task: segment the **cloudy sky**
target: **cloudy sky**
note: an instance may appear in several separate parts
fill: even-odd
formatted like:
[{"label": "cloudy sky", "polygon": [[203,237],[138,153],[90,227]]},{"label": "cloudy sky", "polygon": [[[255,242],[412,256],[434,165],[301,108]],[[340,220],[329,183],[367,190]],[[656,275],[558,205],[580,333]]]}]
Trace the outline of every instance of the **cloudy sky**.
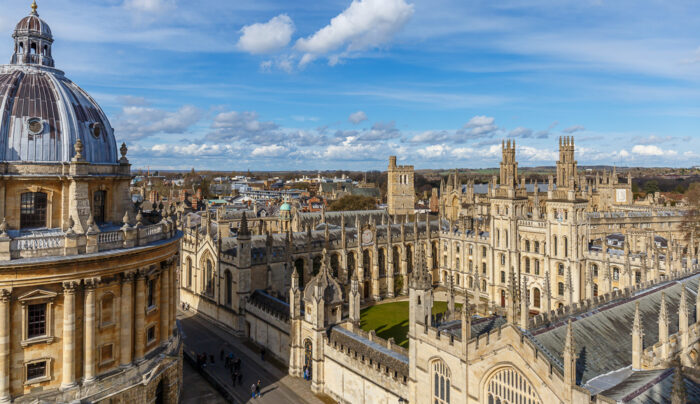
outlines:
[{"label": "cloudy sky", "polygon": [[[575,135],[579,164],[690,166],[700,164],[700,3],[696,0],[345,0],[306,1],[258,0],[38,0],[39,13],[53,29],[55,65],[96,98],[109,116],[119,142],[126,141],[134,167],[185,169],[192,167],[229,170],[328,169],[377,169],[385,167],[389,154],[397,154],[400,161],[420,168],[497,167],[502,138],[516,138],[518,159],[523,166],[554,164],[558,136]],[[30,1],[0,0],[0,52],[11,58],[13,25],[29,10]]]}]

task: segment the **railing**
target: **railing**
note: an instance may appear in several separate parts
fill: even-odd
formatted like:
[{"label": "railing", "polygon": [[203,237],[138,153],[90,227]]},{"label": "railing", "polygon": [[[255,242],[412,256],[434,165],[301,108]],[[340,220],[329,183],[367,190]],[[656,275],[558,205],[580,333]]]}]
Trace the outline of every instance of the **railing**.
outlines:
[{"label": "railing", "polygon": [[64,245],[65,237],[62,233],[58,235],[44,236],[40,236],[28,238],[24,238],[12,240],[10,250],[40,250],[58,248],[62,248]]}]

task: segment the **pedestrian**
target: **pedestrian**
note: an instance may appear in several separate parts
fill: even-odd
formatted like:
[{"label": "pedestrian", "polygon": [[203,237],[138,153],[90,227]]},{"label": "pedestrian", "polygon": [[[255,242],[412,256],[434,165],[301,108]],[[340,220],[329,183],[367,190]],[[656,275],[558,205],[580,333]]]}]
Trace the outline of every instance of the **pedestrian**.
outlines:
[{"label": "pedestrian", "polygon": [[251,398],[254,399],[256,398],[256,385],[254,382],[251,386]]},{"label": "pedestrian", "polygon": [[255,385],[255,391],[256,397],[260,397],[261,385],[261,380],[258,380],[256,384]]},{"label": "pedestrian", "polygon": [[260,352],[261,356],[261,360],[264,361],[265,359],[266,349],[263,347]]},{"label": "pedestrian", "polygon": [[308,380],[307,375],[307,367],[306,364],[303,368],[303,376],[304,380]]}]

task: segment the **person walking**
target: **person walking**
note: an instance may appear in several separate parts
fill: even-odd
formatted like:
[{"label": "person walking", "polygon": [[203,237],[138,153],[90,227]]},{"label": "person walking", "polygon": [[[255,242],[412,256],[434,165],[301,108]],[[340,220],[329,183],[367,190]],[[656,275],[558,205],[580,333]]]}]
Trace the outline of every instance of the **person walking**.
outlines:
[{"label": "person walking", "polygon": [[258,398],[260,397],[261,385],[261,380],[259,379],[255,385],[255,392],[256,398]]},{"label": "person walking", "polygon": [[254,382],[251,386],[251,398],[254,399],[256,398],[256,385]]}]

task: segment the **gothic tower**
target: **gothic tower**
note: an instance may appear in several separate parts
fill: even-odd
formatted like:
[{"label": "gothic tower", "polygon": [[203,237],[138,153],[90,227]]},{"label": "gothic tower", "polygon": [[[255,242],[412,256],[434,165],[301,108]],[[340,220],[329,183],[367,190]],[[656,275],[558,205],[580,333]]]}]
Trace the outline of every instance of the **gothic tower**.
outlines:
[{"label": "gothic tower", "polygon": [[559,137],[559,159],[556,164],[557,173],[556,184],[558,189],[567,189],[575,187],[574,179],[577,175],[577,162],[575,159],[575,153],[574,138],[571,136]]},{"label": "gothic tower", "polygon": [[391,156],[389,161],[388,172],[387,197],[388,211],[389,215],[402,215],[414,213],[415,198],[414,177],[414,167],[411,165],[405,165],[397,166],[396,161],[396,156]]},{"label": "gothic tower", "polygon": [[513,140],[502,141],[502,160],[500,164],[500,182],[501,186],[514,187],[517,185],[518,179],[518,164],[515,157],[515,141]]}]

